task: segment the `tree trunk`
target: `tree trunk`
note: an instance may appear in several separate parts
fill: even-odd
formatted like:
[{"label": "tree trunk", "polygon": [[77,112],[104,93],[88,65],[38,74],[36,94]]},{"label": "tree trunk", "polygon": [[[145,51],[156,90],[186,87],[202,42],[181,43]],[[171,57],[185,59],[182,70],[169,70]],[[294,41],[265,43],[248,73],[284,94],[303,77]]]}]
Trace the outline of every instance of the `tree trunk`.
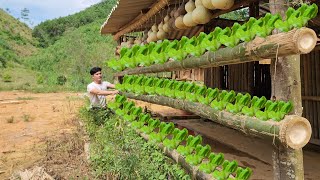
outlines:
[{"label": "tree trunk", "polygon": [[[296,54],[298,55],[286,56],[277,58],[272,60],[270,70],[271,70],[272,92],[272,98],[276,100],[292,101],[294,105],[294,109],[292,114],[299,116],[303,115],[302,114],[301,90],[300,67],[300,55]],[[304,179],[303,158],[302,148],[296,149],[292,149],[289,147],[283,146],[283,144],[276,144],[274,148],[273,154],[274,168],[274,179],[285,180],[289,179],[302,180]],[[286,0],[269,0],[271,13],[280,13],[284,19],[285,13],[289,6]]]},{"label": "tree trunk", "polygon": [[290,55],[295,54],[305,54],[311,52],[314,48],[317,41],[317,37],[315,33],[312,29],[304,28],[293,30],[287,33],[283,33],[275,35],[269,36],[267,38],[263,38],[257,37],[252,41],[248,43],[242,43],[237,46],[233,48],[222,48],[214,52],[207,52],[203,55],[199,57],[190,57],[185,59],[181,61],[170,61],[164,64],[158,64],[152,65],[148,67],[141,67],[130,69],[125,70],[121,72],[115,73],[114,77],[115,76],[122,76],[130,74],[140,74],[162,72],[168,72],[178,70],[190,69],[199,68],[216,67],[225,65],[236,64],[255,61],[272,58]]},{"label": "tree trunk", "polygon": [[[294,149],[298,149],[304,146],[309,140],[311,136],[311,127],[309,121],[302,117],[293,115],[287,116],[283,120],[279,122],[271,121],[263,121],[258,119],[254,117],[250,117],[242,115],[235,115],[226,111],[221,111],[213,109],[209,106],[198,103],[195,103],[187,101],[160,96],[156,96],[142,95],[137,96],[131,93],[121,93],[129,98],[140,100],[162,105],[168,106],[179,109],[188,111],[193,113],[197,115],[228,127],[238,130],[248,135],[254,136],[262,138],[267,139],[271,142],[275,142],[277,141],[285,146],[288,146]],[[295,134],[297,130],[302,133],[300,136]]]}]

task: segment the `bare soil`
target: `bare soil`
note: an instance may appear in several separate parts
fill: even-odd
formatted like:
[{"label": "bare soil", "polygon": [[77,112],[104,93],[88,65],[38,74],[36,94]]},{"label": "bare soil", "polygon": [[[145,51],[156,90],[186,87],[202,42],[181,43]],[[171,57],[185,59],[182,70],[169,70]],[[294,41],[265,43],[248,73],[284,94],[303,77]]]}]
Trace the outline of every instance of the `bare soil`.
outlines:
[{"label": "bare soil", "polygon": [[[79,108],[83,103],[81,94],[71,93],[54,93],[38,94],[23,92],[12,92],[0,92],[0,179],[7,179],[15,172],[36,166],[34,165],[45,167],[51,176],[57,179],[65,179],[71,176],[70,173],[75,167],[81,172],[81,165],[72,165],[83,159],[80,155],[83,154],[83,136],[78,129],[77,113]],[[59,171],[59,169],[63,169],[63,172]],[[70,166],[67,168],[62,168],[66,166]],[[60,167],[55,167],[57,165]]]}]

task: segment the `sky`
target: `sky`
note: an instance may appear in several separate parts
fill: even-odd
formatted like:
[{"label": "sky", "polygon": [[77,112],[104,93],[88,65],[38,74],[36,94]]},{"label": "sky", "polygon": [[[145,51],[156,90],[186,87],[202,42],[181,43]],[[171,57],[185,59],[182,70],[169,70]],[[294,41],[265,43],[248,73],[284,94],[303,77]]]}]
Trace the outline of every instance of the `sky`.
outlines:
[{"label": "sky", "polygon": [[[29,15],[30,22],[26,24],[32,27],[46,20],[52,19],[73,14],[101,1],[102,0],[0,0],[0,8],[5,9],[9,8],[9,13],[16,18],[21,18],[21,10],[25,8],[29,9],[30,12]],[[33,21],[33,24],[29,23]]]}]

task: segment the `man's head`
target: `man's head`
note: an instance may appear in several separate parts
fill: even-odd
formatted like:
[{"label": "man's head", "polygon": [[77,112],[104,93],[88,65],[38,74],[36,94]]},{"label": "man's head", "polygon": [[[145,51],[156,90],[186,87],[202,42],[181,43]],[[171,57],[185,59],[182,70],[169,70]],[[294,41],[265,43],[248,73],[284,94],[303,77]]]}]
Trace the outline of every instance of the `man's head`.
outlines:
[{"label": "man's head", "polygon": [[93,81],[96,83],[100,84],[102,82],[102,78],[101,69],[100,67],[93,67],[90,71],[90,73],[92,76]]}]

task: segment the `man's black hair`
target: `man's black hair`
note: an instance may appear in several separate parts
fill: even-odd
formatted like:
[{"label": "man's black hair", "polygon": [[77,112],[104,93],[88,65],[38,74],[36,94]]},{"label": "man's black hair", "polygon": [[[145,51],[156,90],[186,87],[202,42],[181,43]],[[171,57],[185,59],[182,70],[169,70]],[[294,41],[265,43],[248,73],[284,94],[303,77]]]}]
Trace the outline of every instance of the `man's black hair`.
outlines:
[{"label": "man's black hair", "polygon": [[98,72],[102,70],[101,69],[100,67],[94,67],[90,70],[90,74],[93,75]]}]

